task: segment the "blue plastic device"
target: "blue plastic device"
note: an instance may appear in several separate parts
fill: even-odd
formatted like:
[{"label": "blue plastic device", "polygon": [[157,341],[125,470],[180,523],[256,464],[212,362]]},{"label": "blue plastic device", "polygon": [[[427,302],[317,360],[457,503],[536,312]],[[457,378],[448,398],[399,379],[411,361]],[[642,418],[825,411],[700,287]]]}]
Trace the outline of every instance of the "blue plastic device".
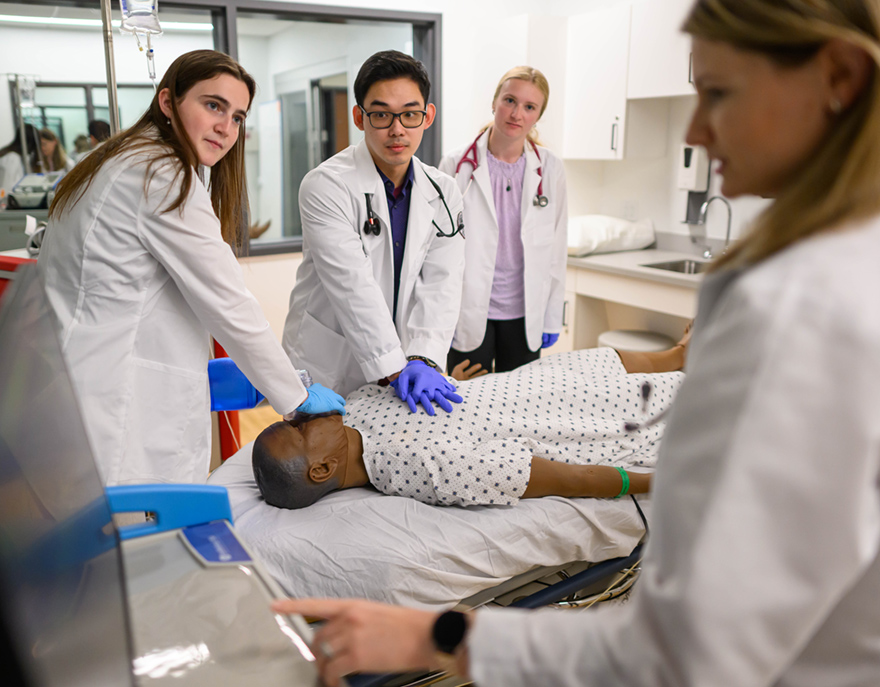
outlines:
[{"label": "blue plastic device", "polygon": [[126,485],[105,487],[105,492],[112,513],[119,513],[137,511],[148,511],[156,514],[155,522],[119,527],[120,538],[124,540],[219,520],[227,520],[232,524],[233,520],[226,487],[211,485],[179,484],[145,484],[141,485]]},{"label": "blue plastic device", "polygon": [[251,383],[231,358],[219,358],[208,361],[208,372],[211,400],[211,411],[229,411],[253,408],[265,398]]}]

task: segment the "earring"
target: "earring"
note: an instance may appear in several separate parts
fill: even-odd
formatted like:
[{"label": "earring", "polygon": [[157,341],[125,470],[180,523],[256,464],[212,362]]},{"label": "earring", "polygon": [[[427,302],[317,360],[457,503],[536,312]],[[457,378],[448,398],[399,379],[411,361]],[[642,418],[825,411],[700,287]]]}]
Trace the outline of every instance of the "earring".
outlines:
[{"label": "earring", "polygon": [[168,119],[166,119],[166,124],[169,125],[171,124],[171,122],[170,118]]},{"label": "earring", "polygon": [[840,100],[836,98],[832,98],[829,103],[829,109],[833,115],[840,115],[842,111],[842,104]]}]

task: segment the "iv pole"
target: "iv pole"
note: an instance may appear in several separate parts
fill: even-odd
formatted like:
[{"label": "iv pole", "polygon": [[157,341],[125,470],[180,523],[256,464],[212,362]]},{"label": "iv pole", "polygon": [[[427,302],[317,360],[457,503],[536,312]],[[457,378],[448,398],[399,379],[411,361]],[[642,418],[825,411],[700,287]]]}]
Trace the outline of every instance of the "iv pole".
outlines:
[{"label": "iv pole", "polygon": [[104,41],[104,47],[107,77],[110,126],[112,135],[118,134],[120,128],[116,77],[115,74],[115,63],[113,49],[113,44],[111,10],[111,0],[101,0],[101,5]]}]

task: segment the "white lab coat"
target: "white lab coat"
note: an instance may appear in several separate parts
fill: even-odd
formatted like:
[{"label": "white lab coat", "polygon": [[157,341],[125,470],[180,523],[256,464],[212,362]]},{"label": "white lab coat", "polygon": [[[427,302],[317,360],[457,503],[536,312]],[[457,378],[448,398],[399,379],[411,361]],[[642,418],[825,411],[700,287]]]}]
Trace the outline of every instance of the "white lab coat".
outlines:
[{"label": "white lab coat", "polygon": [[[564,302],[568,213],[565,176],[562,162],[547,149],[539,146],[540,162],[531,145],[525,145],[526,165],[522,197],[521,232],[524,258],[525,320],[527,341],[531,351],[541,348],[543,333],[561,332]],[[499,232],[486,155],[489,132],[482,134],[477,142],[479,164],[473,174],[473,181],[463,200],[466,231],[466,264],[461,309],[452,346],[460,351],[472,351],[482,343],[485,334],[496,261]],[[444,157],[439,166],[440,170],[456,177],[457,186],[464,193],[471,178],[472,165],[464,163],[457,174],[455,170],[469,146],[465,146]],[[543,193],[549,201],[544,209],[533,205],[541,177],[536,173],[540,166],[543,174]]]},{"label": "white lab coat", "polygon": [[641,580],[629,605],[593,614],[480,614],[469,646],[473,677],[480,686],[553,685],[712,686],[874,687],[880,683],[880,368],[880,309],[875,306],[880,287],[880,217],[867,224],[803,241],[742,274],[713,276],[703,286],[685,382],[681,389],[662,444],[654,489],[653,523]]},{"label": "white lab coat", "polygon": [[[303,226],[303,258],[291,296],[283,343],[295,365],[309,370],[313,379],[345,395],[365,383],[374,382],[404,368],[407,355],[422,355],[442,366],[446,359],[458,315],[461,296],[465,241],[460,233],[452,237],[439,237],[433,220],[445,234],[453,230],[445,207],[427,174],[440,186],[454,222],[461,211],[461,196],[452,179],[413,157],[414,175],[396,316],[392,321],[394,270],[390,223],[385,189],[365,142],[344,150],[309,173],[300,186],[299,200]],[[365,192],[373,194],[371,204],[381,226],[380,235],[362,233],[366,217]]]},{"label": "white lab coat", "polygon": [[0,188],[6,191],[7,198],[15,184],[25,176],[25,171],[22,158],[17,152],[10,152],[0,158]]},{"label": "white lab coat", "polygon": [[84,196],[61,216],[50,221],[38,261],[53,308],[60,319],[62,344],[77,392],[101,477],[106,484],[149,482],[204,482],[210,462],[211,428],[207,365],[210,355],[210,332],[280,414],[291,413],[308,395],[255,300],[245,286],[240,266],[224,240],[205,185],[196,177],[182,212],[160,213],[178,194],[171,163],[159,166],[145,196],[144,187],[147,156],[157,154],[158,147],[141,154],[120,156],[105,164]]}]

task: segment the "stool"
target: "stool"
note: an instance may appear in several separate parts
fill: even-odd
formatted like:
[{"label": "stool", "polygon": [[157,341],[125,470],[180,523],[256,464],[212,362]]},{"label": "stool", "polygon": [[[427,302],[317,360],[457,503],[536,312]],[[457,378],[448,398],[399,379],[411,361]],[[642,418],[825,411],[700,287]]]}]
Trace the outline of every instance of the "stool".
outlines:
[{"label": "stool", "polygon": [[655,332],[635,330],[608,330],[598,336],[598,347],[610,347],[616,350],[639,352],[657,352],[669,349],[675,345],[675,341],[671,337]]}]

